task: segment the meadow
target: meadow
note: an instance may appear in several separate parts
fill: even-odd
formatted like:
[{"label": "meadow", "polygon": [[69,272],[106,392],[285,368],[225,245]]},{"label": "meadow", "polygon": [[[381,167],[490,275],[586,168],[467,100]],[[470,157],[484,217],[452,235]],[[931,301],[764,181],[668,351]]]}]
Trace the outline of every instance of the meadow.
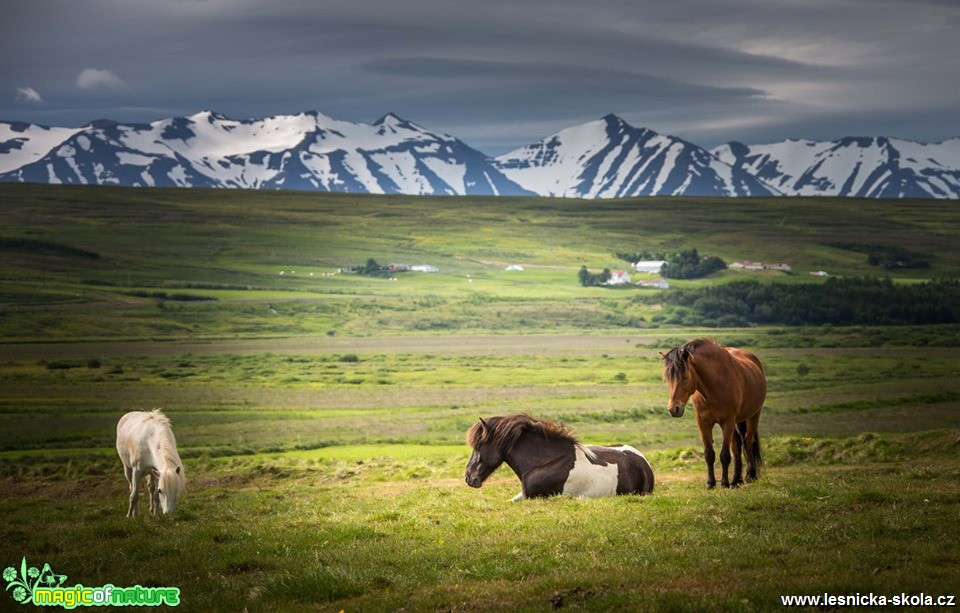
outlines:
[{"label": "meadow", "polygon": [[[899,285],[960,275],[958,203],[947,201],[745,200],[651,199],[597,202],[533,199],[376,197],[322,194],[2,185],[0,189],[0,407],[1,567],[49,564],[72,585],[179,586],[185,610],[659,610],[773,610],[790,594],[960,594],[960,325],[695,328],[666,325],[656,291],[579,287],[578,268],[626,267],[611,254],[618,251],[696,248],[725,258],[790,262],[794,274],[727,272],[676,286],[693,287],[749,278],[771,283],[822,283],[806,273],[823,268],[838,276],[878,274],[862,254],[832,246],[842,241],[888,245],[930,255],[930,268],[888,272]],[[479,491],[464,485],[465,432],[479,417],[522,412],[566,422],[589,444],[629,443],[646,453],[658,477],[652,496],[591,500],[557,498],[509,504],[520,482],[505,466]],[[692,416],[669,418],[658,352],[701,334],[757,351],[766,366],[770,392],[760,427],[768,465],[761,480],[732,491],[706,491],[700,442]],[[125,518],[126,484],[113,446],[116,422],[125,411],[162,407],[173,422],[189,485],[173,516]],[[398,273],[395,280],[332,272],[368,260],[437,265],[439,273]]]}]

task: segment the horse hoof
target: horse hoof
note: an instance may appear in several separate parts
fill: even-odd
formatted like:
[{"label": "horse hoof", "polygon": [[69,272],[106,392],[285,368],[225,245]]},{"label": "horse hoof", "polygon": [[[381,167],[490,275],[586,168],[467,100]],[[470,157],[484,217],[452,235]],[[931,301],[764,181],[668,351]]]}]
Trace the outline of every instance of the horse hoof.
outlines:
[{"label": "horse hoof", "polygon": [[708,481],[706,485],[706,486],[708,490],[713,489],[715,488],[716,484],[716,482],[710,482]]}]

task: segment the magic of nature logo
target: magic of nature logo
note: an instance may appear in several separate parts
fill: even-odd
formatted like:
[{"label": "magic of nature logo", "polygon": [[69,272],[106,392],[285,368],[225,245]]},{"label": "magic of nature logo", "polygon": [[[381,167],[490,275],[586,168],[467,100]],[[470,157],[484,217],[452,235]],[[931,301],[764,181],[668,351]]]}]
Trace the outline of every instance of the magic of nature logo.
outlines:
[{"label": "magic of nature logo", "polygon": [[3,570],[2,579],[7,582],[6,590],[15,601],[21,604],[32,604],[38,606],[58,606],[68,609],[73,609],[79,606],[178,606],[180,602],[180,589],[175,587],[145,587],[138,585],[131,587],[121,587],[110,584],[97,587],[87,587],[82,585],[64,586],[67,576],[55,572],[47,562],[40,568],[28,565],[24,556],[18,569],[10,565]]}]

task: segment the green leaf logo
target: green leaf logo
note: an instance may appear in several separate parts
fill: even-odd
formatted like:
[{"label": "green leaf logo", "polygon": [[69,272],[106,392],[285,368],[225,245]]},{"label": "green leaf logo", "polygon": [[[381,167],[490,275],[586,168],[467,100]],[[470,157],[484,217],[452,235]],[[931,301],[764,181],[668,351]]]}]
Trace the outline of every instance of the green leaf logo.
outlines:
[{"label": "green leaf logo", "polygon": [[2,574],[3,580],[7,582],[6,591],[13,589],[11,596],[18,603],[27,604],[33,601],[34,590],[38,587],[61,587],[66,579],[66,575],[56,574],[48,563],[44,564],[42,570],[35,567],[28,567],[24,556],[21,562],[19,570],[11,566],[4,569]]}]

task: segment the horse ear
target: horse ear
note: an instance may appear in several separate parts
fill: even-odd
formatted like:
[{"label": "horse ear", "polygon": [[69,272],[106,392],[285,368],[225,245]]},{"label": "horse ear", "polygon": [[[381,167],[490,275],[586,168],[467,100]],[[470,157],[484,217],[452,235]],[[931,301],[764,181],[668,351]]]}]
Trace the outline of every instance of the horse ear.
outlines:
[{"label": "horse ear", "polygon": [[485,432],[488,427],[487,423],[486,423],[482,417],[480,418],[478,418],[483,430],[484,430]]},{"label": "horse ear", "polygon": [[664,360],[666,357],[666,353],[664,352],[659,352],[659,354]]}]

